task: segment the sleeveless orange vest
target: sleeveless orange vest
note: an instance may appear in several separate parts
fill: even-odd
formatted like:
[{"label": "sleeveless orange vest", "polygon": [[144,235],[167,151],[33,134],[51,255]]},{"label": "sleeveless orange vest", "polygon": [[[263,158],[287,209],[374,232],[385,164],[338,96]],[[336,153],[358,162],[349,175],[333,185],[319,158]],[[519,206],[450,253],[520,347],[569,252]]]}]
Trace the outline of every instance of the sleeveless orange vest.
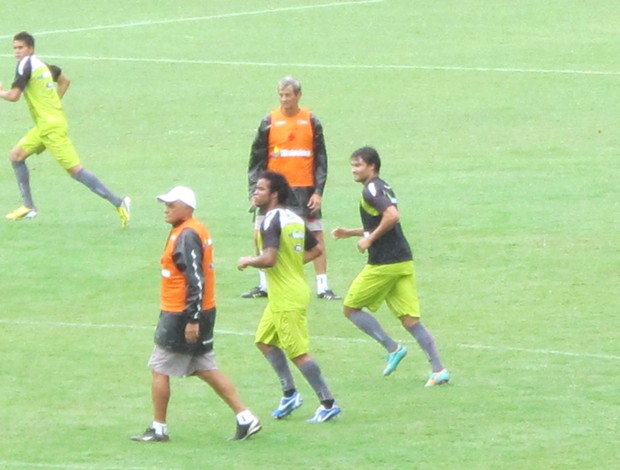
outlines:
[{"label": "sleeveless orange vest", "polygon": [[182,314],[186,306],[186,280],[184,274],[174,265],[173,254],[177,238],[184,229],[188,228],[195,231],[202,241],[203,255],[202,265],[204,276],[203,296],[201,310],[205,310],[215,307],[215,274],[213,264],[213,251],[212,242],[208,229],[197,219],[192,217],[171,230],[161,260],[162,271],[160,307],[162,311]]},{"label": "sleeveless orange vest", "polygon": [[314,137],[311,122],[311,115],[308,109],[303,108],[293,117],[285,116],[278,107],[270,112],[271,122],[268,143],[268,156],[267,169],[284,174],[290,186],[295,187],[311,187],[315,185],[314,176]]}]

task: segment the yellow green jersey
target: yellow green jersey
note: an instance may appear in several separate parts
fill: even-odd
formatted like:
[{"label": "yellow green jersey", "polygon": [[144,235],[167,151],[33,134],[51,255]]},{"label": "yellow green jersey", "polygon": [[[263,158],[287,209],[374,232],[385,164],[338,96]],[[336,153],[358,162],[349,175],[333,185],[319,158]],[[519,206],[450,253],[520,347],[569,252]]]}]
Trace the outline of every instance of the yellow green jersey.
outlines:
[{"label": "yellow green jersey", "polygon": [[15,79],[12,86],[22,90],[31,114],[36,126],[43,135],[51,130],[67,127],[67,122],[56,87],[56,81],[61,69],[46,64],[35,55],[31,55],[21,59],[17,65]]},{"label": "yellow green jersey", "polygon": [[269,287],[268,291],[269,305],[272,311],[291,311],[305,308],[310,300],[310,289],[305,277],[303,268],[304,260],[304,252],[313,248],[318,242],[306,228],[303,219],[288,209],[276,208],[266,214],[259,233],[259,245],[262,249],[273,248],[277,249],[277,260],[274,266],[265,270]]}]

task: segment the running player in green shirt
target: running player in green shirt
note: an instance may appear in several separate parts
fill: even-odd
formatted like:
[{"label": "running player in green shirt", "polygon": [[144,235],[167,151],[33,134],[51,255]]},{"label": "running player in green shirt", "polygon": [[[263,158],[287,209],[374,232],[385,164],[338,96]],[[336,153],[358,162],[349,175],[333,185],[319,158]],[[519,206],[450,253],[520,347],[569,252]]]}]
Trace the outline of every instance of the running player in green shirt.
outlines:
[{"label": "running player in green shirt", "polygon": [[321,254],[322,249],[301,218],[290,210],[283,207],[290,190],[287,180],[281,173],[266,171],[259,175],[253,195],[253,203],[265,216],[260,228],[259,237],[260,255],[241,257],[238,262],[238,269],[242,270],[249,266],[265,270],[269,285],[268,302],[259,324],[255,339],[256,345],[273,367],[280,380],[283,396],[271,416],[281,420],[303,404],[301,396],[297,390],[286,357],[294,363],[317,394],[320,404],[312,418],[307,422],[318,423],[327,422],[342,412],[325,381],[318,364],[309,353],[309,338],[306,311],[310,298],[310,289],[304,275],[303,264],[312,260]]},{"label": "running player in green shirt", "polygon": [[25,161],[29,156],[49,150],[62,167],[75,179],[83,184],[99,196],[107,200],[116,207],[123,229],[128,225],[130,216],[130,198],[126,196],[121,198],[112,193],[95,175],[81,166],[79,157],[68,135],[68,124],[60,101],[71,82],[58,67],[49,66],[38,58],[34,52],[35,42],[33,36],[26,32],[15,34],[13,41],[13,48],[17,63],[15,79],[10,89],[5,91],[0,82],[0,98],[13,102],[18,101],[23,93],[35,125],[17,144],[10,152],[10,160],[13,166],[23,201],[23,205],[6,215],[7,219],[18,220],[36,217],[37,211],[32,198],[28,170]]},{"label": "running player in green shirt", "polygon": [[446,383],[451,379],[448,370],[443,367],[433,336],[419,320],[420,314],[411,249],[402,231],[395,193],[389,184],[379,177],[381,162],[379,155],[373,147],[362,147],[351,154],[351,163],[354,180],[364,185],[360,206],[360,211],[363,228],[346,229],[338,227],[332,231],[333,238],[340,239],[356,236],[360,238],[356,246],[361,253],[368,251],[368,262],[352,283],[344,301],[344,315],[360,329],[381,344],[388,353],[386,366],[382,375],[390,375],[407,353],[407,348],[394,341],[385,331],[375,318],[363,308],[376,312],[384,300],[405,329],[414,337],[430,362],[432,372],[425,385],[429,387]]}]

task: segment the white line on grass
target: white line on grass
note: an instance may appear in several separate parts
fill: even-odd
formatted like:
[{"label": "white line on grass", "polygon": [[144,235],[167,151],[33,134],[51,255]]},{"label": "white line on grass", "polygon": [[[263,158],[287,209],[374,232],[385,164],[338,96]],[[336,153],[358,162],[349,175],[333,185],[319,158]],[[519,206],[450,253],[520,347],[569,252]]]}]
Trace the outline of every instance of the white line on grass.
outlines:
[{"label": "white line on grass", "polygon": [[30,468],[57,469],[80,470],[146,470],[150,467],[138,467],[116,466],[105,466],[89,464],[74,464],[66,463],[60,464],[42,463],[38,463],[19,461],[0,461],[0,468],[12,469],[13,468]]},{"label": "white line on grass", "polygon": [[554,355],[578,357],[585,357],[601,359],[620,360],[620,356],[604,354],[590,353],[581,353],[543,349],[533,349],[504,346],[499,347],[474,344],[467,344],[459,343],[458,346],[469,349],[492,350],[500,350],[527,353],[549,355]]},{"label": "white line on grass", "polygon": [[[117,24],[93,26],[77,28],[57,30],[43,31],[32,33],[35,36],[72,33],[116,29],[120,29],[147,26],[157,26],[167,24],[202,21],[248,16],[255,16],[276,13],[335,7],[363,4],[380,3],[386,0],[361,0],[355,1],[334,2],[321,4],[303,5],[234,13],[227,13],[205,16],[159,20],[140,21]],[[12,38],[12,35],[1,35],[0,39]]]},{"label": "white line on grass", "polygon": [[[65,60],[103,61],[181,64],[263,67],[332,69],[407,70],[504,73],[539,74],[586,75],[613,76],[620,76],[620,71],[607,71],[568,69],[555,69],[508,67],[478,67],[439,65],[381,64],[337,64],[261,62],[177,59],[155,58],[90,57],[81,56],[45,55],[49,58]],[[206,21],[236,17],[261,15],[284,12],[365,4],[381,3],[386,0],[361,0],[353,1],[334,2],[314,5],[303,5],[253,11],[161,20],[141,21],[110,25],[103,25],[69,29],[44,31],[33,33],[35,36],[105,30],[199,21]],[[12,35],[0,35],[0,39],[12,38]],[[0,57],[14,57],[7,54],[0,54]]]},{"label": "white line on grass", "polygon": [[[548,349],[536,349],[506,346],[496,346],[476,344],[457,343],[456,346],[468,349],[473,349],[497,351],[509,351],[533,354],[591,358],[611,360],[620,360],[620,356],[616,355],[595,353],[563,351]],[[12,320],[0,319],[0,324],[13,325],[63,327],[94,328],[136,330],[153,330],[155,326],[116,324],[102,324],[70,322],[32,321]],[[356,338],[314,335],[313,338],[318,340],[335,341],[358,343],[370,343],[374,341],[364,338]],[[243,336],[254,336],[254,332],[249,332],[215,329],[216,334]]]},{"label": "white line on grass", "polygon": [[[410,70],[433,71],[460,72],[504,73],[523,74],[545,74],[568,75],[611,76],[620,76],[620,71],[606,71],[571,69],[554,69],[507,67],[478,67],[456,66],[428,65],[394,64],[333,64],[311,63],[287,63],[240,61],[202,60],[162,58],[122,57],[46,55],[50,59],[70,60],[94,62],[101,61],[141,63],[154,63],[200,65],[214,65],[240,67],[263,67],[292,68],[290,67],[321,69],[370,70]],[[7,54],[0,54],[0,57],[13,57]]]}]

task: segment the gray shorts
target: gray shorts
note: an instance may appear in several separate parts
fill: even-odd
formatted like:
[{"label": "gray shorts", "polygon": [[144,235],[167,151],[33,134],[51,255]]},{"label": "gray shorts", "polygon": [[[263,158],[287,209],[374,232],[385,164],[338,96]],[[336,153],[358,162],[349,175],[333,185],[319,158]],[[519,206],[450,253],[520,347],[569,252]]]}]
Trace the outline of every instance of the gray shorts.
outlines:
[{"label": "gray shorts", "polygon": [[148,365],[152,370],[161,374],[174,377],[190,376],[200,371],[218,370],[215,360],[215,355],[213,351],[208,352],[200,355],[190,355],[174,352],[155,345],[149,360]]},{"label": "gray shorts", "polygon": [[[302,217],[308,229],[312,232],[322,232],[323,228],[322,219],[318,218],[310,217]],[[254,225],[255,230],[259,230],[261,225],[264,220],[265,216],[263,215],[257,215],[255,219],[255,227]]]}]

